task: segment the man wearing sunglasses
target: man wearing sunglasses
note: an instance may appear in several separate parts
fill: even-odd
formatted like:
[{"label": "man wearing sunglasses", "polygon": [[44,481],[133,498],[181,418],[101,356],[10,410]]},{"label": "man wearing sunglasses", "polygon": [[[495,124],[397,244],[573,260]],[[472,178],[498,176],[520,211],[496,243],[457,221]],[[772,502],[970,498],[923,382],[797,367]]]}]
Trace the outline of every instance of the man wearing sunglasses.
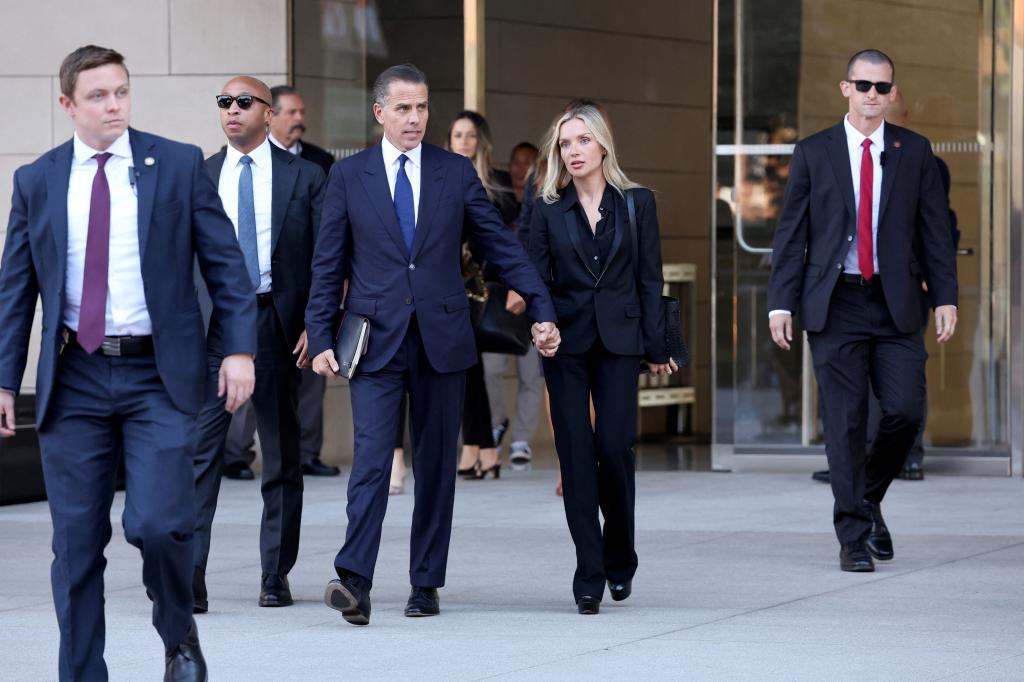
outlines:
[{"label": "man wearing sunglasses", "polygon": [[[271,144],[267,137],[272,108],[269,87],[255,78],[240,76],[229,81],[215,100],[229,145],[207,160],[206,169],[217,186],[226,212],[234,225],[257,306],[256,382],[252,400],[263,453],[262,490],[264,505],[260,535],[261,583],[258,604],[265,607],[289,606],[293,603],[287,576],[295,562],[298,550],[303,488],[297,407],[300,368],[307,364],[303,315],[310,288],[311,262],[326,177],[320,167]],[[211,391],[200,415],[200,442],[195,460],[196,508],[194,590],[196,613],[209,609],[205,576],[230,417],[216,395]],[[215,314],[209,321],[207,348],[211,382],[222,351],[221,325]]]},{"label": "man wearing sunglasses", "polygon": [[[934,307],[938,343],[950,340],[956,326],[957,280],[946,199],[929,140],[906,129],[883,122],[884,111],[895,97],[894,66],[888,56],[878,50],[865,50],[852,56],[839,90],[848,101],[848,113],[839,124],[800,141],[794,150],[784,202],[773,243],[773,264],[768,293],[769,325],[774,343],[788,351],[793,337],[793,315],[799,312],[808,335],[820,396],[834,505],[834,527],[841,546],[840,567],[843,571],[873,572],[875,560],[891,560],[894,555],[892,540],[879,507],[890,483],[900,471],[923,418],[925,398],[925,331],[929,301]],[[883,415],[870,454],[866,450],[869,378]],[[926,272],[930,302],[921,285]]]}]

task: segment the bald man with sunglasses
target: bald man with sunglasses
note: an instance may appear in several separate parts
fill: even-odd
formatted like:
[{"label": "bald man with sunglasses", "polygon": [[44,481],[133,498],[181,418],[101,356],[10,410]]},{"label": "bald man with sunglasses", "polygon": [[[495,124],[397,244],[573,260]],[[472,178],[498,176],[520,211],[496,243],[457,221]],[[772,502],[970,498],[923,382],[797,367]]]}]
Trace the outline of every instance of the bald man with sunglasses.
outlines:
[{"label": "bald man with sunglasses", "polygon": [[[842,122],[796,144],[773,246],[773,264],[768,293],[769,325],[774,343],[788,351],[793,339],[793,315],[799,314],[809,342],[819,390],[834,503],[833,522],[839,542],[841,571],[873,572],[874,561],[894,558],[893,541],[879,508],[887,489],[901,468],[923,418],[926,389],[924,331],[928,321],[928,300],[921,284],[926,277],[935,316],[938,343],[950,340],[956,327],[957,282],[946,197],[928,139],[883,120],[884,110],[896,95],[892,59],[878,50],[864,50],[851,57],[840,89],[850,108]],[[866,449],[869,378],[883,415],[869,456]]]},{"label": "bald man with sunglasses", "polygon": [[[206,168],[217,187],[226,212],[233,223],[256,300],[257,320],[256,386],[251,398],[263,453],[262,490],[264,505],[260,535],[261,579],[258,605],[266,607],[287,606],[293,603],[287,576],[298,555],[303,486],[297,406],[300,368],[307,364],[304,312],[310,289],[312,254],[318,228],[325,178],[322,168],[269,143],[268,126],[272,112],[270,89],[261,81],[244,75],[231,79],[215,99],[228,145],[206,161]],[[196,519],[193,588],[196,614],[209,609],[205,577],[230,417],[210,386],[206,403],[200,415],[200,442],[194,464],[196,487]],[[207,350],[211,383],[222,351],[219,319],[209,319]]]}]

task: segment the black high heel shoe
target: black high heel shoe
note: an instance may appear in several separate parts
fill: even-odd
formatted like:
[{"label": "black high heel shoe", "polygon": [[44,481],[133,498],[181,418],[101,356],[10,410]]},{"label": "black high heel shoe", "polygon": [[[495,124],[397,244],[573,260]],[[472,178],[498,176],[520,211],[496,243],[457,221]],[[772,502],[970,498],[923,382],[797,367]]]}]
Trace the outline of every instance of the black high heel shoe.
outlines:
[{"label": "black high heel shoe", "polygon": [[500,477],[501,462],[499,461],[493,465],[485,469],[478,463],[475,475],[476,480],[485,480],[488,474],[493,474],[493,479],[499,479]]},{"label": "black high heel shoe", "polygon": [[480,467],[479,461],[476,461],[472,466],[462,469],[457,469],[457,474],[467,479],[474,479],[479,478],[478,472]]}]

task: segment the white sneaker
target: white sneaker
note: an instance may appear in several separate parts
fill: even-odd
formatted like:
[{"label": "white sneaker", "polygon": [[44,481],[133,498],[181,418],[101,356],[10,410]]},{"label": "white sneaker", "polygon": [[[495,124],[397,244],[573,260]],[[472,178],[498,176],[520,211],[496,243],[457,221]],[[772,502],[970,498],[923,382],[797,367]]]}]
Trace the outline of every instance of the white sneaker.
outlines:
[{"label": "white sneaker", "polygon": [[514,441],[510,447],[509,462],[512,468],[516,470],[521,470],[526,468],[532,463],[532,452],[527,442],[521,441]]}]

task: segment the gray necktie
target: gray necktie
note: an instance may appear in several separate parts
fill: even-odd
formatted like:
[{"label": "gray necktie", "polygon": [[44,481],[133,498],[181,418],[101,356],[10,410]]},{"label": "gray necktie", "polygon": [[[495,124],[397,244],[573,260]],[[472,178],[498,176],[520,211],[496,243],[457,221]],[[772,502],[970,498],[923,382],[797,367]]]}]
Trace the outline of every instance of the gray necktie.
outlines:
[{"label": "gray necktie", "polygon": [[247,155],[243,155],[240,160],[243,165],[239,179],[238,192],[238,239],[245,261],[247,271],[254,288],[258,288],[260,283],[260,271],[258,253],[257,234],[253,190],[253,181],[251,165],[252,159]]}]

